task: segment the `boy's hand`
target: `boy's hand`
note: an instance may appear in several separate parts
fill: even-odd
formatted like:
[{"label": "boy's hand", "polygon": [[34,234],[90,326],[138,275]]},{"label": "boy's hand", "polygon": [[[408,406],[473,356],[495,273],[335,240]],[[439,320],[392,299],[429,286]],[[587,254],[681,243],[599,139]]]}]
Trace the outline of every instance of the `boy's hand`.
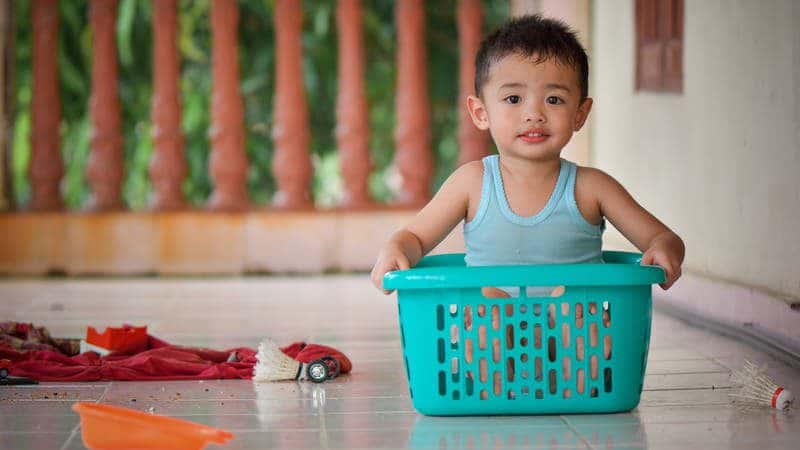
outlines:
[{"label": "boy's hand", "polygon": [[384,247],[379,255],[371,273],[371,277],[373,284],[385,294],[389,295],[392,291],[384,289],[382,285],[384,275],[388,272],[396,270],[405,270],[410,268],[410,263],[409,259],[399,246],[391,242]]},{"label": "boy's hand", "polygon": [[681,241],[680,249],[676,248],[673,244],[670,239],[656,239],[642,256],[641,265],[656,265],[662,267],[665,271],[666,277],[666,281],[659,285],[665,290],[669,289],[681,275],[682,251],[677,251],[683,248]]}]

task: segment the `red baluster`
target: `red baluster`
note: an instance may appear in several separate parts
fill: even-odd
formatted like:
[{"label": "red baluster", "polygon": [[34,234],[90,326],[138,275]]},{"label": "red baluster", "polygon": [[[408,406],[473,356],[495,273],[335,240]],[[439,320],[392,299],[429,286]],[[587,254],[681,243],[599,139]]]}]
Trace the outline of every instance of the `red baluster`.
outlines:
[{"label": "red baluster", "polygon": [[397,2],[395,11],[398,33],[398,72],[396,97],[397,125],[395,132],[396,151],[395,162],[402,178],[402,191],[398,200],[402,204],[417,206],[425,203],[430,197],[430,183],[433,172],[433,159],[430,149],[431,134],[428,89],[426,74],[426,56],[424,30],[425,17],[422,0],[404,0]]},{"label": "red baluster", "polygon": [[121,124],[121,116],[117,85],[118,75],[115,29],[117,13],[117,0],[90,0],[90,19],[93,39],[92,88],[90,103],[90,117],[92,126],[90,155],[88,159],[86,173],[92,193],[85,209],[89,211],[102,211],[122,208],[121,189],[123,174],[123,162]]},{"label": "red baluster", "polygon": [[154,59],[153,68],[154,90],[152,101],[151,116],[153,123],[153,132],[154,150],[149,165],[149,172],[154,188],[150,201],[150,208],[154,210],[172,210],[182,208],[185,204],[181,186],[187,171],[184,149],[185,139],[181,131],[181,107],[179,95],[179,79],[180,67],[177,40],[178,21],[177,16],[177,0],[153,0],[153,21]]},{"label": "red baluster", "polygon": [[367,207],[373,204],[368,188],[368,177],[372,167],[369,151],[369,142],[370,134],[367,103],[363,76],[365,56],[362,27],[362,8],[360,0],[339,0],[337,8],[337,20],[339,43],[338,51],[339,57],[338,72],[337,121],[336,134],[344,187],[344,195],[340,205],[347,207]]},{"label": "red baluster", "polygon": [[273,201],[274,207],[292,209],[313,207],[309,186],[311,178],[312,169],[308,151],[310,136],[306,97],[303,81],[301,37],[302,27],[302,2],[297,0],[276,0],[274,11],[276,42],[276,81],[274,107],[274,124],[272,135],[275,147],[272,166],[277,188]]},{"label": "red baluster", "polygon": [[459,152],[458,165],[479,159],[489,154],[487,143],[489,137],[488,132],[480,130],[473,124],[466,107],[466,99],[468,95],[478,95],[474,91],[474,80],[475,60],[481,37],[482,15],[482,9],[480,0],[459,0],[457,15],[458,22],[460,55],[460,86],[457,106],[459,110],[459,123],[458,132]]},{"label": "red baluster", "polygon": [[32,129],[30,134],[31,154],[29,169],[29,177],[31,188],[31,197],[29,208],[36,211],[59,210],[63,205],[59,187],[64,171],[62,158],[60,152],[60,138],[59,127],[61,119],[61,105],[59,91],[57,60],[57,39],[59,23],[58,14],[58,0],[34,0],[31,12],[33,28],[33,83],[31,108],[32,112]]},{"label": "red baluster", "polygon": [[246,209],[249,205],[246,183],[248,164],[245,148],[244,111],[239,85],[240,79],[238,59],[238,28],[239,10],[235,0],[211,0],[212,49],[212,74],[213,78],[212,97],[211,126],[209,133],[211,144],[209,163],[209,169],[214,188],[208,206],[212,210],[238,211]]}]

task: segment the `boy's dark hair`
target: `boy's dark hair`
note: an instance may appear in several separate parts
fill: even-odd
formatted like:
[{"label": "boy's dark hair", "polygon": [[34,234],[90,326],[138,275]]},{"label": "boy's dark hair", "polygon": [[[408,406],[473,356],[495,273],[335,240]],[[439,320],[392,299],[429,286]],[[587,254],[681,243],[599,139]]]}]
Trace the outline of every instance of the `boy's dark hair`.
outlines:
[{"label": "boy's dark hair", "polygon": [[510,54],[517,54],[525,56],[536,56],[538,61],[554,60],[575,69],[578,75],[582,99],[588,97],[588,57],[573,31],[563,22],[536,14],[518,17],[509,21],[482,41],[476,56],[475,67],[475,94],[481,96],[481,88],[488,80],[491,66]]}]

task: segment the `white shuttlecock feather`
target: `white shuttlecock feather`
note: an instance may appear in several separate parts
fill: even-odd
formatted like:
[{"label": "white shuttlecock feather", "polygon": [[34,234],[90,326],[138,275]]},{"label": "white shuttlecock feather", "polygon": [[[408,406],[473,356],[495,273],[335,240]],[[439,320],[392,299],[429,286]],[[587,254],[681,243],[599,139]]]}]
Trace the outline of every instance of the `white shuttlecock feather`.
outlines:
[{"label": "white shuttlecock feather", "polygon": [[265,339],[259,344],[257,355],[256,353],[257,363],[254,369],[253,381],[261,382],[266,381],[295,380],[299,379],[304,372],[303,368],[304,364],[298,361],[293,359],[282,352],[275,342],[270,339]]},{"label": "white shuttlecock feather", "polygon": [[760,367],[746,359],[743,368],[731,373],[731,382],[737,390],[735,393],[729,394],[737,405],[748,407],[768,406],[777,410],[785,410],[790,407],[794,399],[793,393],[778,384],[766,374],[766,366]]}]

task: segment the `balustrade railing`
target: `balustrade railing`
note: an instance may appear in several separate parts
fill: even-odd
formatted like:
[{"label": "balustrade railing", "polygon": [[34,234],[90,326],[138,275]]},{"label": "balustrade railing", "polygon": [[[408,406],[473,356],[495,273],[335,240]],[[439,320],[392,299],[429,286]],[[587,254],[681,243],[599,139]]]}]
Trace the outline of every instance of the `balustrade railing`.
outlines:
[{"label": "balustrade railing", "polygon": [[[64,121],[59,100],[58,43],[58,0],[30,0],[32,28],[32,88],[28,203],[0,215],[0,274],[159,274],[270,272],[317,272],[327,270],[362,270],[370,268],[377,250],[391,231],[406,222],[430,196],[434,167],[430,108],[428,94],[424,0],[398,0],[394,7],[397,47],[396,61],[394,163],[402,181],[393,207],[387,208],[371,197],[368,181],[373,170],[369,146],[371,132],[365,78],[367,63],[363,28],[364,6],[360,0],[336,1],[338,60],[335,137],[343,187],[339,208],[317,208],[311,194],[313,168],[309,148],[312,135],[303,79],[302,6],[301,0],[275,0],[274,7],[275,88],[272,120],[274,197],[264,206],[249,198],[246,180],[250,162],[245,148],[246,130],[238,57],[239,3],[234,0],[210,0],[211,58],[211,85],[208,176],[213,186],[203,208],[193,208],[182,190],[188,175],[187,138],[182,129],[181,68],[179,48],[179,0],[152,0],[153,59],[151,112],[153,147],[148,167],[152,190],[146,211],[129,211],[123,201],[123,122],[120,102],[116,27],[118,0],[90,0],[88,17],[92,33],[90,98],[88,104],[91,133],[88,158],[84,171],[91,195],[79,211],[66,211],[61,187],[65,172],[59,129]],[[459,0],[453,15],[457,19],[460,65],[452,70],[460,89],[452,107],[461,109],[458,127],[459,164],[488,154],[488,135],[474,128],[464,108],[464,97],[472,91],[474,58],[480,38],[483,13],[481,0]],[[451,251],[460,247],[460,235],[448,239]]]},{"label": "balustrade railing", "polygon": [[[311,133],[303,83],[302,4],[299,0],[276,0],[274,11],[276,54],[272,167],[277,189],[271,204],[274,209],[314,210],[310,184],[313,169],[308,149]],[[211,0],[210,17],[212,36],[212,80],[209,173],[213,188],[206,208],[212,211],[246,211],[252,206],[246,187],[248,160],[245,150],[245,129],[237,50],[238,4],[232,0]],[[430,198],[434,161],[431,149],[431,124],[426,71],[424,0],[405,0],[396,2],[397,59],[395,163],[403,181],[397,204],[416,208]],[[121,193],[123,180],[122,140],[115,25],[118,9],[118,0],[90,0],[89,18],[92,29],[91,95],[89,105],[92,132],[89,158],[84,172],[92,193],[83,210],[90,212],[124,210]],[[152,122],[154,147],[148,171],[153,187],[149,208],[153,211],[185,210],[188,206],[180,187],[188,172],[181,126],[180,67],[178,48],[178,0],[152,0],[153,72]],[[339,0],[335,8],[338,27],[338,93],[336,109],[336,136],[344,188],[340,207],[366,210],[377,206],[369,193],[368,180],[372,166],[369,149],[370,128],[364,80],[365,60],[362,25],[363,6],[360,0]],[[59,188],[64,171],[59,139],[60,108],[57,60],[58,0],[32,0],[33,46],[33,84],[30,173],[31,196],[26,209],[37,211],[60,211],[64,204]],[[459,0],[456,11],[460,46],[459,86],[461,98],[472,92],[474,59],[481,33],[482,9],[480,0]],[[459,164],[487,155],[488,136],[473,126],[462,105],[459,123]],[[454,105],[464,103],[454,98]]]}]

